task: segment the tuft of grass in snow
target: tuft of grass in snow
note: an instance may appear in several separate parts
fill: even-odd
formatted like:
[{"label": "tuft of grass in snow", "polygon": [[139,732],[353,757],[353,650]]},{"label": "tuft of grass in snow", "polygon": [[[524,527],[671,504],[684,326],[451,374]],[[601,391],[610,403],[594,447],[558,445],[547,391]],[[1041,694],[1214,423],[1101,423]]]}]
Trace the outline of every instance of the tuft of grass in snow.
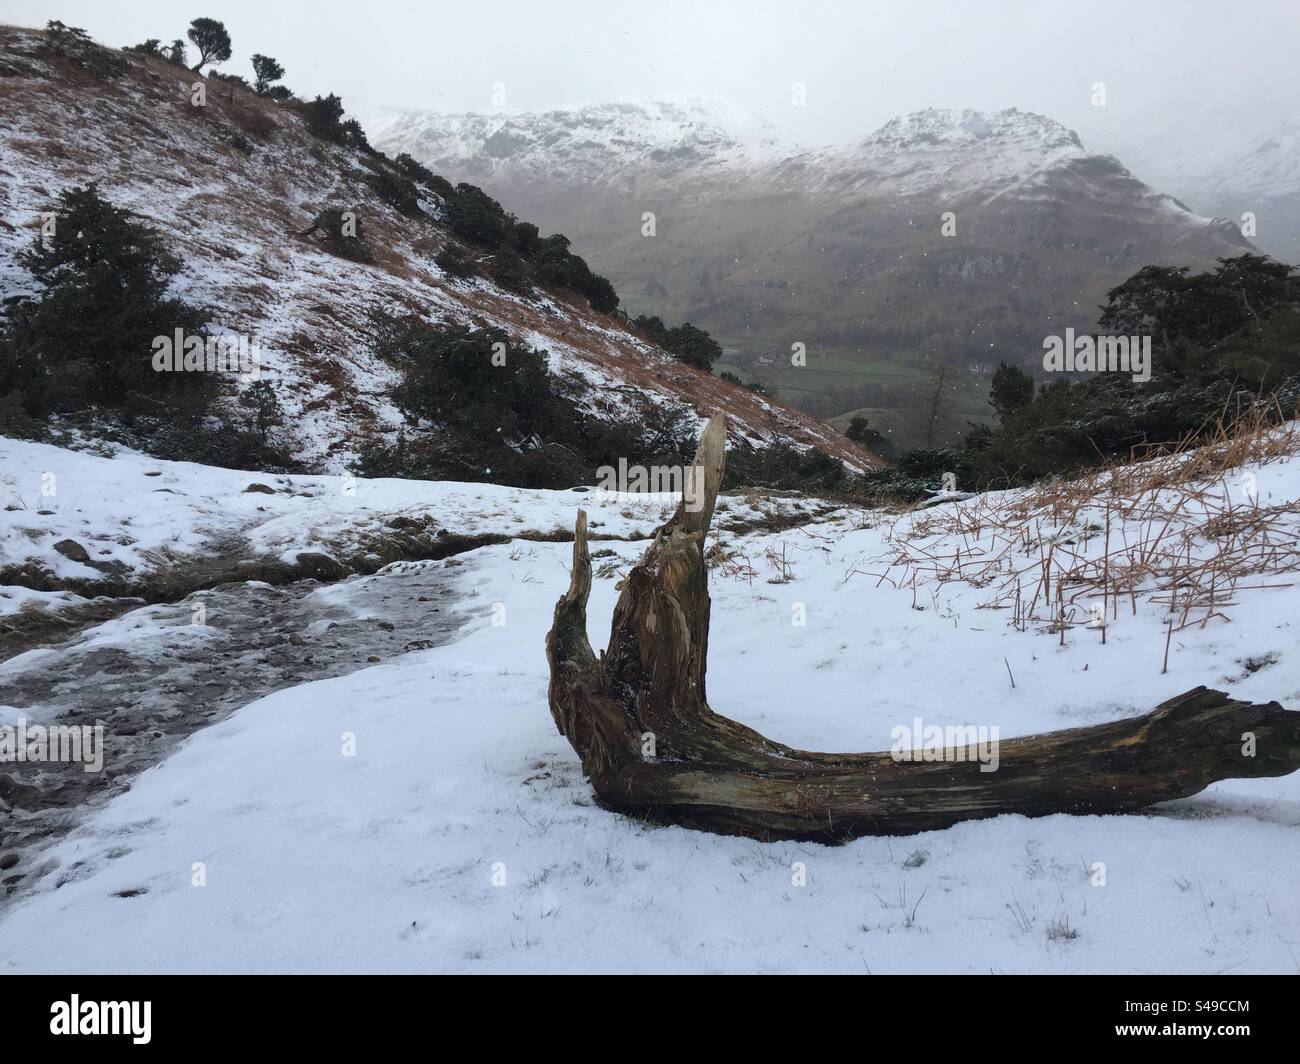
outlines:
[{"label": "tuft of grass in snow", "polygon": [[1049,942],[1065,941],[1077,939],[1080,934],[1078,930],[1070,926],[1068,916],[1061,914],[1054,918],[1046,927],[1046,937]]}]

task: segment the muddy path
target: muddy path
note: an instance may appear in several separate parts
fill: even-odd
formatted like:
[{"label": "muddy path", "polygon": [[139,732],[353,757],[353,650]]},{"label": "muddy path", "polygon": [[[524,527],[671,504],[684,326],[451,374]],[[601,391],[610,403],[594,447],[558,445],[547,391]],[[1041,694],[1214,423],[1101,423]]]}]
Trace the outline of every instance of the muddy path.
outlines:
[{"label": "muddy path", "polygon": [[224,583],[172,603],[132,604],[125,612],[0,663],[0,723],[15,726],[20,715],[31,724],[103,725],[103,770],[87,773],[80,762],[0,763],[0,908],[33,887],[49,869],[42,866],[41,851],[78,825],[93,808],[126,788],[140,772],[165,758],[190,734],[225,718],[240,707],[277,690],[354,671],[405,653],[452,641],[458,630],[461,560],[396,562],[371,575],[359,575],[328,583],[308,578],[280,584],[252,581]]}]

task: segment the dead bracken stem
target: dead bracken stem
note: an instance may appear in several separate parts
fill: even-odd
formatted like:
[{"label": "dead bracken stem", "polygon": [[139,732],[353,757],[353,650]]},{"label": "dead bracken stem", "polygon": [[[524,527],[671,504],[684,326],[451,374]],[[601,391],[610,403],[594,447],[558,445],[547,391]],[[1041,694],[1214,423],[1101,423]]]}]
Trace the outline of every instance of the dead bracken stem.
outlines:
[{"label": "dead bracken stem", "polygon": [[[1194,447],[1189,442],[1134,455],[1142,461],[1112,464],[1069,481],[1054,480],[1010,493],[988,493],[948,505],[882,518],[881,527],[888,553],[867,560],[845,577],[869,572],[877,585],[911,586],[914,606],[919,590],[956,580],[989,591],[977,609],[1009,610],[1011,627],[1024,632],[1031,623],[1064,641],[1076,603],[1100,602],[1101,643],[1107,643],[1107,614],[1117,619],[1119,595],[1127,595],[1134,617],[1141,601],[1165,606],[1175,631],[1229,618],[1236,592],[1250,587],[1294,587],[1300,568],[1300,509],[1289,503],[1272,505],[1246,487],[1247,474],[1300,451],[1300,423],[1272,424],[1262,410],[1230,427],[1220,422],[1208,442]],[[1089,624],[1096,607],[1084,609]]]}]

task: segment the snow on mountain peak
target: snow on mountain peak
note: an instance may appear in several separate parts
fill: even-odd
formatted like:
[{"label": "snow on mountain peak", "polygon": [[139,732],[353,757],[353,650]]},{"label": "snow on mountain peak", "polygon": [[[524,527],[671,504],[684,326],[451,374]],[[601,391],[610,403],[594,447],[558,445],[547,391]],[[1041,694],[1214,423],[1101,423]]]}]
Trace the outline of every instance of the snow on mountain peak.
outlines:
[{"label": "snow on mountain peak", "polygon": [[894,118],[859,143],[905,150],[923,150],[928,147],[947,145],[967,145],[983,142],[1005,145],[1013,143],[1040,147],[1044,152],[1083,151],[1083,146],[1076,134],[1060,123],[1045,116],[1012,108],[991,112],[930,108]]},{"label": "snow on mountain peak", "polygon": [[537,113],[411,113],[385,121],[375,140],[380,143],[402,143],[414,154],[437,158],[474,177],[508,166],[534,174],[609,180],[628,169],[646,166],[674,170],[699,165],[735,166],[797,151],[798,145],[774,126],[757,117],[713,101],[693,100],[681,103],[661,100],[643,103],[611,102]]},{"label": "snow on mountain peak", "polygon": [[942,158],[926,164],[933,178],[958,186],[999,188],[1067,157],[1087,154],[1075,132],[1043,115],[1011,108],[994,112],[930,108],[900,116],[853,143],[811,150],[768,121],[719,101],[693,99],[687,101],[613,102],[539,113],[456,114],[410,113],[386,123],[374,141],[391,151],[408,151],[467,180],[576,180],[598,185],[642,185],[647,180],[673,183],[689,172],[692,182],[743,177],[748,181],[809,184],[839,189],[868,175],[887,181],[891,175],[916,175],[918,156]]}]

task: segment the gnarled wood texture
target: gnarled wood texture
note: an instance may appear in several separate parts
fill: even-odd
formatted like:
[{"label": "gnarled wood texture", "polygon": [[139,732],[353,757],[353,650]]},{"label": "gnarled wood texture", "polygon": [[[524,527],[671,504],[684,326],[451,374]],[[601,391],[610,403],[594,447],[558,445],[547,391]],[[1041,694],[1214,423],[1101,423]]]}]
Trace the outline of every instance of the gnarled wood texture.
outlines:
[{"label": "gnarled wood texture", "polygon": [[[558,602],[546,646],[550,669],[549,702],[554,721],[579,755],[599,801],[604,807],[653,820],[765,839],[811,839],[834,843],[865,834],[907,834],[997,814],[1115,813],[1193,794],[1219,779],[1283,775],[1300,768],[1300,715],[1277,704],[1249,704],[1202,686],[1170,699],[1142,717],[1000,742],[996,771],[982,772],[979,761],[962,759],[899,761],[889,753],[839,754],[794,750],[709,710],[705,682],[710,607],[703,547],[725,465],[726,420],[717,414],[702,435],[695,463],[702,471],[704,492],[694,511],[685,498],[628,577],[614,611],[609,647],[597,658],[587,639],[586,608],[592,581],[585,512],[578,512],[570,587]],[[1245,733],[1254,735],[1254,757],[1243,754]]]}]

